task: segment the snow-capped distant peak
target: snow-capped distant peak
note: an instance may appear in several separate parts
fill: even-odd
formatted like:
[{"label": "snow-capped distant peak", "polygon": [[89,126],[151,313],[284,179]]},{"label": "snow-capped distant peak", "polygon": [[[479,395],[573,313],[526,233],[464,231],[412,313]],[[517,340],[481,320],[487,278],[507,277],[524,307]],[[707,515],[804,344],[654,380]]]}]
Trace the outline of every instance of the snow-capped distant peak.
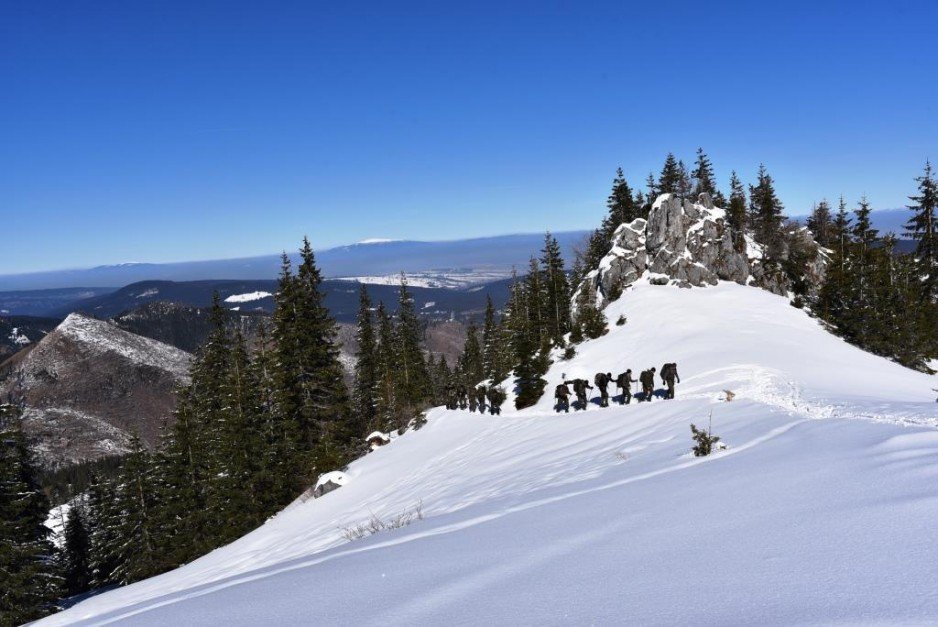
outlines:
[{"label": "snow-capped distant peak", "polygon": [[383,238],[367,238],[356,243],[362,245],[388,243],[400,240],[398,240]]},{"label": "snow-capped distant peak", "polygon": [[263,299],[272,296],[272,293],[263,291],[256,291],[248,293],[231,295],[224,299],[224,302],[229,303],[239,303],[250,302]]}]

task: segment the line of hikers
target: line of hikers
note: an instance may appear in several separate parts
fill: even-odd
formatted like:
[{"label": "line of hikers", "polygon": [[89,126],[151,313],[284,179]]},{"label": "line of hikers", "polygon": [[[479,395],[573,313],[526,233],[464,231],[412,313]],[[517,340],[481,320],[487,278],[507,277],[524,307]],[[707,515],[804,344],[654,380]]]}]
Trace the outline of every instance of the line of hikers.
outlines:
[{"label": "line of hikers", "polygon": [[487,407],[491,415],[500,415],[500,409],[506,398],[506,394],[503,389],[497,386],[491,386],[487,387],[482,385],[469,389],[462,384],[448,390],[446,408],[453,410],[458,408],[464,410],[468,408],[470,412],[478,411],[485,414]]},{"label": "line of hikers", "polygon": [[[642,390],[640,396],[636,394],[637,402],[645,401],[650,402],[654,393],[654,377],[657,369],[653,367],[642,372],[637,380],[632,378],[632,370],[628,369],[613,379],[611,373],[597,373],[594,378],[594,382],[600,393],[600,405],[607,408],[609,404],[609,384],[614,381],[617,388],[623,390],[618,396],[620,404],[629,404],[633,396],[631,384],[639,381]],[[566,380],[555,387],[556,411],[570,412],[570,390],[568,386],[572,386],[576,400],[574,409],[585,410],[588,404],[588,390],[594,389],[586,379],[576,379]],[[662,368],[660,375],[667,388],[665,399],[675,398],[675,383],[680,383],[676,363],[665,363]]]}]

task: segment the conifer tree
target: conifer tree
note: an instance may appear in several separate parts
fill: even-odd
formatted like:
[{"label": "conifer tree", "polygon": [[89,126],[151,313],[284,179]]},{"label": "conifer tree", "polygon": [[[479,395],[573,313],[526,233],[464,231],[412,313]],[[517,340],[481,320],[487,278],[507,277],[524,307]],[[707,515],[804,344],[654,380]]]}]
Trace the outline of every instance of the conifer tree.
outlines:
[{"label": "conifer tree", "polygon": [[906,235],[916,241],[916,254],[924,288],[923,297],[935,301],[938,297],[938,220],[938,181],[934,178],[930,162],[926,161],[923,174],[916,179],[918,186],[918,194],[909,197],[913,204],[908,207],[913,213],[906,225]]},{"label": "conifer tree", "polygon": [[677,195],[681,198],[688,198],[691,194],[693,187],[687,168],[683,161],[684,160],[678,160],[678,174]]},{"label": "conifer tree", "polygon": [[736,252],[745,252],[745,235],[747,212],[747,202],[745,190],[735,171],[732,171],[730,181],[731,193],[727,213],[727,222],[732,234]]},{"label": "conifer tree", "polygon": [[459,367],[464,379],[464,383],[468,386],[474,386],[484,379],[483,366],[482,349],[479,340],[477,327],[474,323],[470,323],[467,329],[467,333],[463,351],[460,358]]},{"label": "conifer tree", "polygon": [[681,167],[674,155],[669,152],[667,156],[656,184],[653,189],[656,195],[668,193],[678,194],[683,184]]},{"label": "conifer tree", "polygon": [[359,300],[358,325],[356,338],[358,347],[355,373],[353,399],[356,419],[356,427],[364,436],[364,431],[374,418],[377,406],[378,371],[377,356],[377,343],[372,316],[372,304],[364,283],[360,288]]},{"label": "conifer tree", "polygon": [[490,295],[487,298],[482,337],[482,348],[483,378],[491,380],[495,380],[498,372],[499,361],[498,357],[499,347],[498,342],[500,341],[499,326],[495,318],[495,308]]},{"label": "conifer tree", "polygon": [[20,427],[18,408],[11,405],[0,405],[0,571],[3,575],[3,587],[0,591],[0,617],[10,624],[20,624],[42,617],[52,610],[51,604],[57,596],[61,580],[56,572],[53,545],[48,541],[49,531],[44,525],[49,508],[48,501],[40,488],[32,455]]},{"label": "conifer tree", "polygon": [[117,564],[113,576],[116,583],[127,584],[145,578],[157,572],[158,556],[155,534],[154,503],[150,472],[151,468],[149,456],[138,438],[134,435],[131,439],[130,452],[124,457],[116,494],[116,500],[120,514],[120,519],[117,524],[117,535],[120,543],[117,549]]},{"label": "conifer tree", "polygon": [[[545,237],[545,242],[540,263],[543,273],[544,293],[547,323],[547,337],[552,344],[558,346],[562,345],[564,335],[569,332],[571,326],[570,305],[571,294],[569,282],[564,267],[564,263],[559,244],[556,239],[548,232]],[[628,196],[632,195],[629,190]]]},{"label": "conifer tree", "polygon": [[830,206],[826,199],[814,205],[812,212],[807,221],[807,226],[813,235],[816,242],[822,247],[827,248],[831,245],[831,238],[833,226]]},{"label": "conifer tree", "polygon": [[725,199],[717,187],[712,164],[709,158],[705,153],[702,148],[698,148],[695,167],[692,173],[694,181],[694,194],[707,193],[711,198],[716,206],[722,207],[726,206]]},{"label": "conifer tree", "polygon": [[376,418],[368,430],[377,430],[388,433],[399,425],[401,412],[398,391],[397,379],[398,373],[395,340],[395,334],[392,320],[382,301],[377,308],[376,317],[378,328],[378,350],[377,354],[378,376],[378,392],[376,402]]},{"label": "conifer tree", "polygon": [[766,260],[776,262],[780,260],[783,244],[781,234],[781,227],[785,219],[782,203],[778,198],[774,186],[774,181],[763,165],[760,165],[756,186],[750,186],[750,211],[749,220],[752,225],[756,241],[764,246]]},{"label": "conifer tree", "polygon": [[405,427],[405,422],[421,411],[430,399],[430,382],[425,360],[420,344],[421,331],[413,299],[407,287],[406,278],[402,275],[399,289],[397,319],[397,323],[394,331],[398,374],[397,381],[397,395],[406,414],[401,417],[404,422],[399,423],[399,428]]},{"label": "conifer tree", "polygon": [[66,596],[73,596],[87,591],[91,588],[90,536],[84,507],[79,503],[70,508],[64,525],[62,554],[64,586],[64,592]]}]

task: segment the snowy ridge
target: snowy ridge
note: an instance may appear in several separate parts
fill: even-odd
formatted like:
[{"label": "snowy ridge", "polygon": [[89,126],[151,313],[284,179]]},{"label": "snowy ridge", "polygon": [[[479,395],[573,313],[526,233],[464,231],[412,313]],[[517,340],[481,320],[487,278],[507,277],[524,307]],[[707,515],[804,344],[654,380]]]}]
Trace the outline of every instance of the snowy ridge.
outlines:
[{"label": "snowy ridge", "polygon": [[255,301],[270,297],[274,294],[263,291],[256,291],[250,293],[231,295],[224,299],[224,302],[229,303],[242,303]]},{"label": "snowy ridge", "polygon": [[136,363],[145,364],[171,373],[180,380],[187,378],[191,356],[187,353],[169,345],[122,330],[115,325],[80,314],[72,313],[56,328],[55,333],[74,340],[93,353],[113,352]]},{"label": "snowy ridge", "polygon": [[[728,623],[931,622],[938,620],[938,598],[934,594],[934,521],[938,515],[938,408],[933,391],[938,379],[900,367],[844,343],[777,295],[728,282],[699,291],[640,283],[606,308],[610,322],[624,314],[629,322],[579,346],[573,360],[556,360],[546,375],[548,393],[532,408],[516,412],[508,401],[501,418],[435,408],[423,429],[408,432],[350,465],[346,485],[316,500],[298,501],[251,534],[171,573],[93,598],[46,620],[46,624],[129,622],[142,625],[239,623],[400,624],[481,623],[498,624],[589,623],[622,624]],[[634,371],[676,360],[682,380],[675,399],[556,415],[550,392],[563,377]],[[348,543],[342,529],[410,511],[420,503],[425,518],[402,528]],[[729,447],[707,458],[692,457],[689,423],[706,426],[712,413],[713,429]],[[331,590],[309,603],[309,590]],[[737,395],[732,403],[721,402],[727,388]]]}]

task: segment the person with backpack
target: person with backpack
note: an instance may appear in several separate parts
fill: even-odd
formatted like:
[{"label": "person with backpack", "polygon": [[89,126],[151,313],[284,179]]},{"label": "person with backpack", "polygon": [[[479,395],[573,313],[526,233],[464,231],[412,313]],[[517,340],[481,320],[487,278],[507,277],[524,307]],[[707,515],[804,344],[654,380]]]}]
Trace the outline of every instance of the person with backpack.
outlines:
[{"label": "person with backpack", "polygon": [[588,401],[587,390],[591,390],[594,388],[589,385],[587,380],[578,378],[573,380],[572,382],[578,405],[580,410],[586,410]]},{"label": "person with backpack", "polygon": [[656,369],[657,368],[654,367],[641,373],[639,379],[642,387],[643,395],[643,401],[650,402],[654,393],[654,377]]},{"label": "person with backpack", "polygon": [[620,404],[629,404],[632,398],[631,387],[631,383],[637,382],[632,377],[632,373],[631,369],[627,369],[624,373],[620,373],[616,379],[616,386],[622,390],[620,398]]},{"label": "person with backpack", "polygon": [[611,373],[604,373],[600,372],[595,375],[594,382],[599,390],[600,392],[600,403],[601,407],[608,407],[609,403],[608,384],[612,381]]},{"label": "person with backpack", "polygon": [[480,413],[484,414],[486,411],[486,390],[485,386],[479,385],[473,392],[476,397]]},{"label": "person with backpack", "polygon": [[459,408],[465,410],[467,407],[467,391],[465,385],[461,384],[457,387],[457,392],[458,402]]},{"label": "person with backpack", "polygon": [[680,378],[677,371],[676,363],[666,363],[663,367],[661,372],[662,382],[667,385],[666,399],[674,399],[675,395],[675,381],[680,384]]},{"label": "person with backpack", "polygon": [[471,390],[468,394],[468,407],[470,412],[473,413],[475,412],[478,406],[477,397],[474,390]]},{"label": "person with backpack", "polygon": [[566,413],[569,413],[570,408],[569,397],[570,392],[568,388],[568,382],[564,382],[557,385],[555,389],[556,409],[558,413],[562,410]]},{"label": "person with backpack", "polygon": [[490,386],[487,391],[487,396],[489,403],[490,411],[491,415],[500,415],[500,408],[506,397],[506,393],[500,387]]}]

